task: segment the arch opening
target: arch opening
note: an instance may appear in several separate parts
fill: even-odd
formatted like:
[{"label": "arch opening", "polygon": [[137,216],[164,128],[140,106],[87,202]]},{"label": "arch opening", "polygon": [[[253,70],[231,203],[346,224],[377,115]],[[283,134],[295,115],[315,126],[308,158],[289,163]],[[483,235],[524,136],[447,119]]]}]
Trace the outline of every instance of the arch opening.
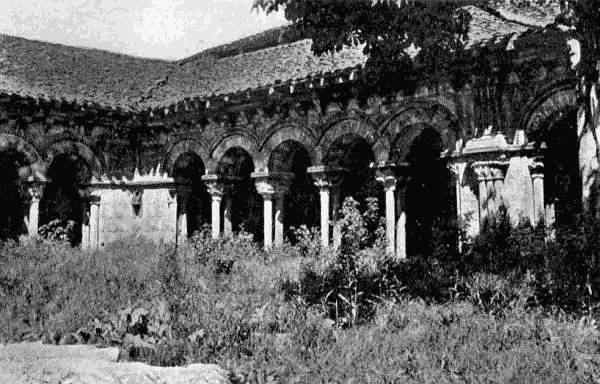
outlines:
[{"label": "arch opening", "polygon": [[7,149],[0,151],[0,208],[0,241],[11,240],[17,240],[19,236],[27,232],[24,219],[27,213],[29,200],[26,188],[19,174],[19,169],[29,164],[25,155],[14,150]]},{"label": "arch opening", "polygon": [[398,162],[403,161],[409,163],[409,176],[405,191],[406,231],[407,251],[408,255],[419,255],[428,256],[433,254],[435,244],[442,244],[456,249],[458,237],[456,222],[456,192],[452,174],[440,156],[443,146],[443,139],[439,132],[431,127],[426,127],[419,132],[409,145],[406,157],[398,158],[398,154],[403,152],[403,144],[400,137],[396,139],[392,147],[391,159]]},{"label": "arch opening", "polygon": [[203,225],[210,222],[210,198],[205,185],[201,179],[205,172],[205,167],[201,158],[195,152],[185,152],[178,156],[173,166],[173,175],[176,185],[177,207],[177,217],[179,218],[185,215],[185,227],[188,238],[196,232],[201,230]]},{"label": "arch opening", "polygon": [[242,230],[252,234],[254,239],[258,240],[262,239],[263,228],[262,227],[262,198],[258,193],[251,175],[254,170],[254,163],[252,158],[246,150],[240,147],[232,147],[226,151],[219,161],[216,168],[216,173],[224,182],[226,186],[225,194],[221,208],[221,214],[224,218],[223,231],[227,234],[228,230],[227,225],[231,226],[230,230],[236,232]]},{"label": "arch opening", "polygon": [[87,204],[84,198],[84,192],[91,180],[92,174],[92,167],[82,158],[78,154],[64,153],[53,158],[48,170],[48,177],[49,181],[46,186],[40,204],[40,226],[47,225],[52,223],[52,227],[57,226],[69,229],[66,234],[71,245],[75,246],[80,244],[82,239],[82,228],[85,218],[84,214],[87,210]]},{"label": "arch opening", "polygon": [[579,167],[579,146],[576,127],[577,113],[575,109],[559,113],[553,118],[548,120],[542,130],[541,140],[547,145],[544,155],[544,197],[546,209],[554,212],[554,224],[559,225],[568,225],[574,222],[577,215],[582,212],[582,182]]},{"label": "arch opening", "polygon": [[318,197],[318,189],[314,186],[312,178],[307,172],[307,168],[311,166],[311,158],[309,153],[305,147],[300,143],[294,140],[286,140],[279,144],[271,153],[268,163],[269,170],[276,172],[282,172],[289,173],[293,175],[288,189],[284,197],[284,226],[288,238],[293,239],[290,232],[291,228],[299,228],[302,224],[310,228],[317,226],[319,214]]},{"label": "arch opening", "polygon": [[340,185],[340,205],[346,198],[351,197],[359,203],[362,212],[367,208],[367,198],[377,198],[380,213],[383,212],[384,198],[383,186],[376,180],[375,171],[372,166],[375,160],[374,152],[368,142],[362,137],[355,134],[345,134],[336,139],[328,150],[324,158],[323,163],[328,167],[345,169]]}]

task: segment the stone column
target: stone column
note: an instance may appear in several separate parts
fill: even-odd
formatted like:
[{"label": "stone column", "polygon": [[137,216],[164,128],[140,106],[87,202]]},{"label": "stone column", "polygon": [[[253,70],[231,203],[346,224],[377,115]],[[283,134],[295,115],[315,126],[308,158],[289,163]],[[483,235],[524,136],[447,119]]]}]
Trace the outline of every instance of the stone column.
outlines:
[{"label": "stone column", "polygon": [[546,222],[545,214],[544,187],[544,166],[543,162],[539,161],[533,161],[530,165],[530,172],[532,180],[533,194],[533,219],[532,223],[535,225]]},{"label": "stone column", "polygon": [[275,247],[280,247],[283,245],[284,237],[284,231],[285,209],[285,193],[280,193],[276,195],[275,204],[275,226],[274,243]]},{"label": "stone column", "polygon": [[174,239],[176,247],[184,243],[187,237],[187,222],[184,223],[186,230],[186,234],[182,238],[180,232],[179,211],[177,197],[177,191],[174,186],[168,189],[168,200],[167,202],[170,213],[171,211],[174,227]]},{"label": "stone column", "polygon": [[223,224],[223,233],[225,237],[231,236],[233,232],[233,228],[232,221],[233,215],[232,211],[233,203],[233,188],[229,188],[229,190],[225,193],[224,197]]},{"label": "stone column", "polygon": [[307,172],[313,177],[315,186],[319,188],[320,198],[320,215],[321,237],[321,243],[323,248],[329,247],[329,237],[330,213],[330,192],[338,186],[341,181],[341,178],[345,170],[340,168],[330,168],[323,166],[317,166],[313,167],[308,167]]},{"label": "stone column", "polygon": [[395,194],[396,188],[396,178],[390,174],[381,173],[377,176],[377,180],[383,184],[385,195],[385,210],[386,232],[387,251],[391,254],[395,254],[396,246],[396,198]]},{"label": "stone column", "polygon": [[331,216],[334,222],[333,223],[332,244],[334,249],[338,249],[341,245],[342,237],[341,229],[340,225],[338,221],[340,216],[341,202],[341,191],[338,185],[332,185],[330,189],[331,207]]},{"label": "stone column", "polygon": [[396,256],[400,259],[407,259],[406,234],[406,224],[407,220],[406,213],[406,185],[398,185],[396,197],[397,222],[396,229]]},{"label": "stone column", "polygon": [[188,235],[187,231],[188,225],[187,210],[189,202],[189,197],[191,194],[191,187],[179,187],[181,196],[177,196],[176,190],[169,191],[172,196],[173,202],[170,202],[170,204],[175,203],[176,219],[176,244],[181,244],[186,240]]},{"label": "stone column", "polygon": [[221,207],[221,203],[224,192],[224,188],[222,183],[217,175],[213,174],[203,175],[202,178],[203,182],[206,184],[208,193],[211,197],[211,216],[212,238],[217,240],[220,236],[220,232],[221,220],[220,215]]},{"label": "stone column", "polygon": [[90,204],[89,227],[89,249],[96,249],[100,248],[100,210],[101,200],[100,195],[94,194],[90,196]]},{"label": "stone column", "polygon": [[39,205],[43,194],[44,186],[43,182],[35,182],[29,185],[28,190],[31,198],[30,205],[27,218],[27,224],[28,236],[33,237],[38,236],[39,220]]},{"label": "stone column", "polygon": [[484,227],[484,223],[490,220],[495,220],[499,209],[503,204],[503,199],[502,192],[505,173],[508,163],[501,161],[478,161],[472,164],[477,177],[479,188],[479,216],[480,222],[479,224],[480,230]]},{"label": "stone column", "polygon": [[284,173],[254,172],[252,176],[256,181],[257,192],[263,197],[263,234],[264,238],[263,242],[265,249],[270,249],[273,245],[273,201],[276,205],[275,230],[275,245],[280,247],[283,243],[283,213],[283,197],[294,174]]}]

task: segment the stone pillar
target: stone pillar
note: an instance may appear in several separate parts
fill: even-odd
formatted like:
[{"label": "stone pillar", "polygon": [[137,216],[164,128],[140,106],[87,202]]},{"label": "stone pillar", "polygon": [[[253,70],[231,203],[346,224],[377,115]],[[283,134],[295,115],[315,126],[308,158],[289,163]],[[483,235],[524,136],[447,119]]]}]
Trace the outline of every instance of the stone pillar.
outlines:
[{"label": "stone pillar", "polygon": [[532,180],[533,192],[533,219],[532,223],[535,225],[546,222],[545,212],[544,189],[544,167],[543,162],[539,161],[534,161],[530,166],[530,172]]},{"label": "stone pillar", "polygon": [[224,192],[224,188],[222,183],[217,175],[213,174],[203,175],[202,178],[203,182],[206,184],[208,193],[211,197],[211,215],[212,239],[218,239],[220,236],[221,219],[220,217],[221,207],[221,203]]},{"label": "stone pillar", "polygon": [[188,227],[187,223],[188,221],[187,214],[187,210],[189,202],[189,198],[191,194],[191,187],[181,187],[179,188],[181,196],[177,196],[177,190],[174,189],[169,191],[169,192],[172,197],[173,202],[170,201],[170,204],[175,204],[176,218],[176,244],[182,244],[186,240],[188,235],[187,231]]},{"label": "stone pillar", "polygon": [[503,161],[478,161],[472,164],[474,170],[477,176],[479,195],[479,217],[480,221],[479,225],[480,229],[484,228],[484,222],[495,219],[500,208],[503,204],[503,199],[502,192],[505,173],[508,164]]},{"label": "stone pillar", "polygon": [[232,211],[233,203],[233,188],[229,188],[229,190],[224,196],[223,224],[223,233],[225,237],[231,236],[233,232],[233,228],[232,221],[233,215]]},{"label": "stone pillar", "polygon": [[89,227],[89,249],[99,249],[101,244],[100,239],[100,210],[101,200],[100,196],[96,194],[90,196],[90,204]]},{"label": "stone pillar", "polygon": [[[330,192],[338,187],[342,176],[345,170],[341,168],[328,168],[324,166],[316,166],[314,167],[308,167],[307,172],[312,176],[315,181],[315,187],[319,188],[320,198],[320,215],[321,237],[321,243],[323,248],[329,248],[329,240],[330,210]],[[341,238],[341,233],[339,237]]]},{"label": "stone pillar", "polygon": [[406,234],[406,224],[407,220],[406,213],[406,185],[397,185],[396,202],[397,217],[396,232],[396,256],[400,259],[407,259]]},{"label": "stone pillar", "polygon": [[168,194],[169,194],[167,203],[170,213],[171,211],[174,227],[174,234],[173,239],[175,242],[176,247],[184,243],[187,237],[187,222],[183,222],[186,229],[186,234],[182,238],[180,232],[179,211],[177,197],[177,191],[175,187],[172,188],[168,189]]},{"label": "stone pillar", "polygon": [[265,249],[270,249],[273,245],[273,203],[275,200],[277,215],[275,225],[275,245],[280,247],[283,243],[283,221],[284,217],[283,206],[284,201],[283,197],[289,186],[289,182],[292,178],[294,174],[286,173],[253,172],[252,176],[256,181],[257,192],[263,197],[263,242]]},{"label": "stone pillar", "polygon": [[284,231],[285,209],[285,193],[280,193],[276,195],[275,204],[275,226],[274,243],[275,247],[280,247],[283,245],[284,237]]},{"label": "stone pillar", "polygon": [[396,188],[396,177],[389,174],[382,173],[377,176],[377,180],[383,184],[385,193],[385,212],[386,232],[387,252],[394,255],[396,248],[396,198],[395,194]]},{"label": "stone pillar", "polygon": [[43,194],[44,186],[43,182],[35,182],[29,185],[28,190],[31,198],[30,205],[27,217],[27,224],[28,236],[33,237],[38,236],[39,220],[39,205]]},{"label": "stone pillar", "polygon": [[333,224],[332,243],[334,249],[338,249],[341,245],[342,237],[341,229],[340,225],[338,221],[340,216],[341,202],[341,191],[338,184],[330,187],[331,209],[331,216],[333,220]]}]

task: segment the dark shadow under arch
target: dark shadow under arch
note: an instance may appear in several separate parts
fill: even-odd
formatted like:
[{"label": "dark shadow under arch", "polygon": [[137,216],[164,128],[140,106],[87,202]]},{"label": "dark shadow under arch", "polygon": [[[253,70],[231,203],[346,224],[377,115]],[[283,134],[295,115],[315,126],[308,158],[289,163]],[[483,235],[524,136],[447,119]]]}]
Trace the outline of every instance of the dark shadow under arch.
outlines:
[{"label": "dark shadow under arch", "polygon": [[176,184],[176,188],[178,217],[184,214],[186,215],[186,227],[188,237],[201,230],[203,225],[210,223],[210,198],[206,187],[201,178],[205,172],[204,164],[201,158],[194,152],[184,152],[178,156],[173,165],[172,173]]}]

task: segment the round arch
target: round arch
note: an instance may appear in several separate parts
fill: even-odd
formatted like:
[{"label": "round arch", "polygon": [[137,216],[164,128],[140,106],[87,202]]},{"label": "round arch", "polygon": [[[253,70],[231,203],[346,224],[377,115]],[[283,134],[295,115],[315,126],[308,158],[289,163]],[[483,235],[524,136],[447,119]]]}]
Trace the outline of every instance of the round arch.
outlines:
[{"label": "round arch", "polygon": [[575,109],[578,107],[577,98],[577,94],[571,84],[566,84],[560,87],[556,87],[542,95],[525,108],[525,112],[521,121],[520,126],[525,127],[525,131],[528,136],[533,136],[539,133],[539,132],[551,117],[561,112]]},{"label": "round arch", "polygon": [[312,164],[315,164],[316,158],[316,153],[315,146],[316,139],[313,133],[307,128],[303,126],[295,124],[286,124],[275,128],[272,133],[264,139],[260,146],[260,150],[259,157],[257,162],[261,168],[267,167],[272,153],[279,145],[286,141],[293,141],[302,145],[309,155]]},{"label": "round arch", "polygon": [[178,158],[185,153],[193,153],[199,157],[204,165],[208,164],[209,160],[207,156],[209,150],[203,143],[195,139],[183,139],[173,144],[167,152],[167,154],[163,163],[163,168],[167,173],[169,175],[173,175],[173,170]]},{"label": "round arch", "polygon": [[376,161],[381,161],[386,159],[387,155],[379,150],[375,153],[375,149],[380,149],[380,145],[378,145],[379,137],[377,130],[373,125],[362,119],[350,118],[344,118],[346,119],[339,120],[329,125],[325,132],[318,142],[316,150],[316,163],[321,164],[324,158],[324,155],[328,153],[331,147],[337,139],[345,135],[355,135],[364,139],[374,151]]},{"label": "round arch", "polygon": [[246,151],[252,160],[255,170],[258,170],[258,161],[259,153],[258,146],[253,138],[242,134],[236,134],[225,137],[215,145],[211,151],[210,159],[207,163],[207,169],[214,172],[219,162],[229,149],[237,147]]},{"label": "round arch", "polygon": [[46,151],[46,160],[48,164],[52,164],[53,159],[61,155],[66,154],[75,155],[86,161],[92,172],[92,176],[99,178],[102,174],[104,167],[103,163],[99,157],[86,145],[78,141],[66,140],[55,142],[48,147]]},{"label": "round arch", "polygon": [[0,134],[0,151],[6,151],[4,150],[13,151],[22,154],[28,165],[33,164],[39,160],[39,156],[35,148],[29,143],[23,139],[17,136],[10,134]]},{"label": "round arch", "polygon": [[[383,124],[380,130],[380,134],[388,144],[389,152],[388,150],[386,161],[392,156],[391,151],[396,151],[406,157],[414,140],[426,129],[431,128],[437,131],[441,138],[442,142],[442,148],[452,150],[456,139],[456,133],[451,128],[455,123],[457,119],[447,108],[436,103],[416,103],[408,106],[394,115]],[[394,143],[402,143],[401,147],[394,147]],[[400,161],[404,161],[401,155]]]}]

